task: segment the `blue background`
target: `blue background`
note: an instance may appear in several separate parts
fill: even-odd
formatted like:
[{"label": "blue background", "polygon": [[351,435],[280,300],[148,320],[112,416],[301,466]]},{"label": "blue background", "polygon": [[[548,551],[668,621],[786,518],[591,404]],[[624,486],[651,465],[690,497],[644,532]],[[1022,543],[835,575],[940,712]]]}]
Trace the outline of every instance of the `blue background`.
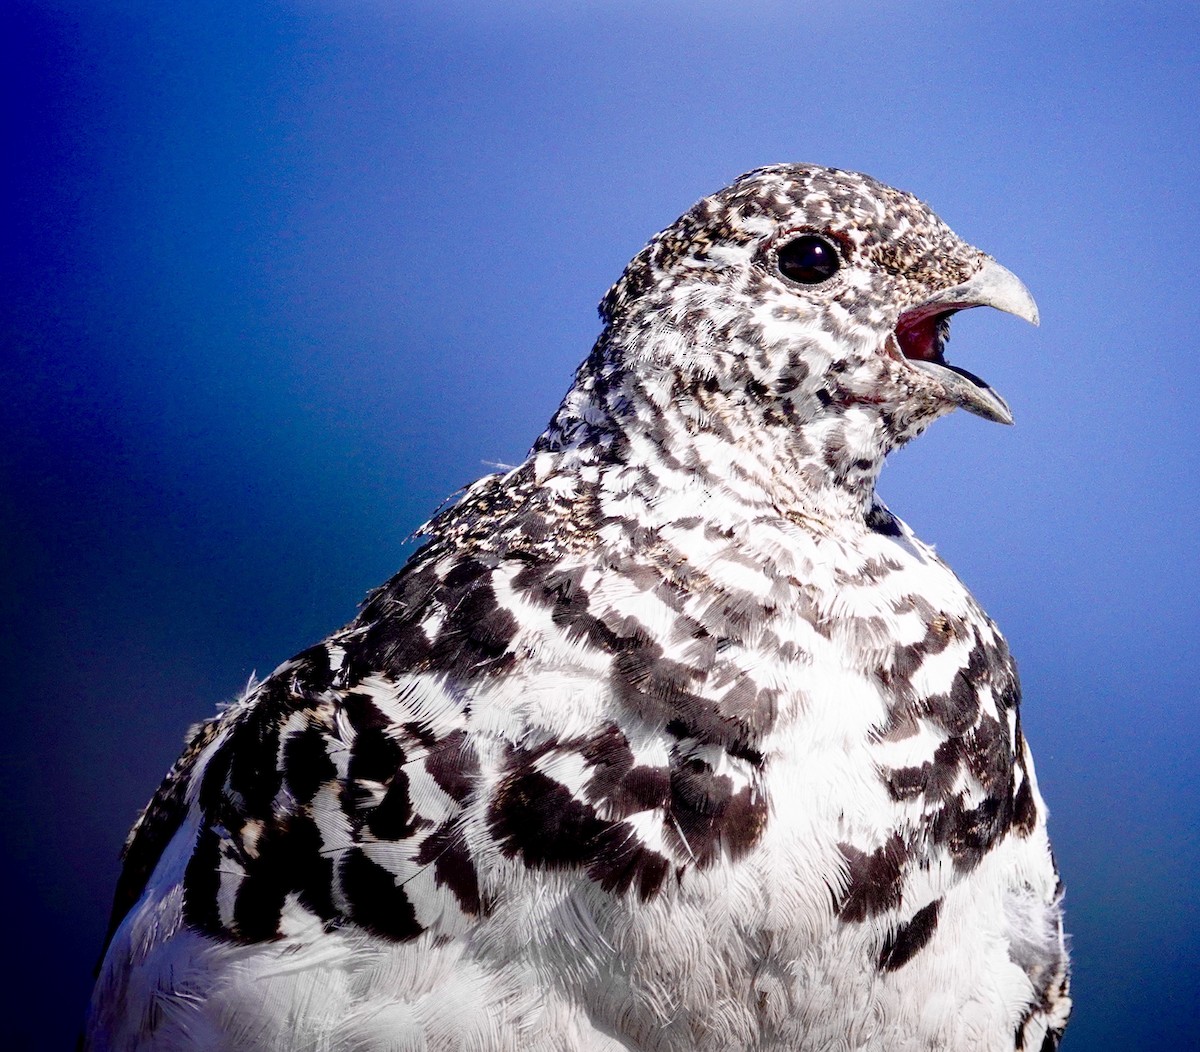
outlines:
[{"label": "blue background", "polygon": [[1018,420],[1009,430],[957,413],[893,459],[882,479],[882,495],[947,557],[1003,627],[1021,664],[1031,738],[1067,891],[1078,1007],[1065,1049],[1186,1049],[1200,1045],[1196,641],[1199,14],[1195,4],[882,2],[736,3],[84,3],[17,0],[3,4],[4,210],[0,377],[0,509],[5,727],[0,785],[7,965],[0,1039],[5,1048],[66,1048],[79,1026],[127,828],[176,754],[188,724],[351,616],[359,598],[402,564],[408,534],[452,491],[499,462],[517,462],[547,420],[598,329],[593,305],[645,240],[700,196],[761,163],[800,159],[866,171],[929,200],[953,227],[1022,276],[1041,303],[1041,329],[981,310],[956,322],[953,356],[1008,396]]}]

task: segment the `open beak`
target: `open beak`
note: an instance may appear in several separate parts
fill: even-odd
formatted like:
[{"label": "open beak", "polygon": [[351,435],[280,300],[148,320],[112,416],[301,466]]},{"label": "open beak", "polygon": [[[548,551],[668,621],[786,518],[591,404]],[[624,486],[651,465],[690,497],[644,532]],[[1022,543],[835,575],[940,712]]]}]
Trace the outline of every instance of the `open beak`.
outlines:
[{"label": "open beak", "polygon": [[1029,291],[1013,273],[989,258],[968,281],[937,293],[923,303],[901,315],[895,330],[896,339],[902,354],[909,364],[937,380],[945,390],[947,399],[963,409],[990,420],[1007,424],[1013,423],[1012,414],[1005,400],[979,377],[945,361],[944,347],[948,338],[950,317],[961,310],[979,306],[989,306],[1024,319],[1035,325],[1039,323],[1038,309]]}]

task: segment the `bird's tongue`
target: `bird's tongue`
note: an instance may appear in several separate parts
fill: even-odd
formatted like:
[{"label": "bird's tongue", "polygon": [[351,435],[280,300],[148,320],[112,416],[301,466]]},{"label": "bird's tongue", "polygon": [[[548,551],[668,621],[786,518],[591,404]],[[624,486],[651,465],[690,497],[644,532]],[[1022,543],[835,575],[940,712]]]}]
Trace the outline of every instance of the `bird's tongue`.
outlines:
[{"label": "bird's tongue", "polygon": [[910,320],[901,319],[896,329],[896,336],[902,353],[908,360],[931,361],[941,360],[943,339],[939,330],[941,318],[945,315],[930,314]]},{"label": "bird's tongue", "polygon": [[943,351],[948,334],[948,320],[958,307],[946,310],[929,312],[913,312],[901,318],[895,331],[896,339],[902,354],[914,367],[938,380],[944,388],[949,399],[967,411],[995,422],[1011,424],[1013,419],[1008,403],[983,380],[974,374],[946,362]]}]

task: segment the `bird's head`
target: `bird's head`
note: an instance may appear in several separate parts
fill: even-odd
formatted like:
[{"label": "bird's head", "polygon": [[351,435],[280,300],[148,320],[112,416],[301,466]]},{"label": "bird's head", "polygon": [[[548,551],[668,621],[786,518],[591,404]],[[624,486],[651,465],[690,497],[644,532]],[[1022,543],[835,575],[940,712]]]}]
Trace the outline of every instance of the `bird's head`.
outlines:
[{"label": "bird's head", "polygon": [[698,203],[640,251],[600,305],[605,323],[622,333],[629,361],[649,370],[665,365],[704,382],[774,404],[775,411],[808,417],[871,405],[891,420],[892,437],[899,441],[956,406],[997,422],[1012,422],[1002,398],[978,377],[946,362],[944,352],[951,315],[970,306],[992,306],[1037,324],[1037,308],[1027,289],[1013,274],[957,236],[922,201],[864,175],[809,165],[778,165],[755,170]]},{"label": "bird's head", "polygon": [[1012,422],[1007,404],[982,379],[947,362],[944,353],[951,315],[984,304],[1037,323],[1037,307],[1023,284],[1010,272],[953,233],[922,201],[864,175],[809,165],[778,165],[755,170],[698,203],[656,237],[635,257],[601,303],[604,333],[542,445],[576,444],[592,425],[641,404],[659,433],[684,440],[686,430],[754,436],[798,464],[806,459],[836,481],[871,487],[885,454],[958,406],[990,420]]}]

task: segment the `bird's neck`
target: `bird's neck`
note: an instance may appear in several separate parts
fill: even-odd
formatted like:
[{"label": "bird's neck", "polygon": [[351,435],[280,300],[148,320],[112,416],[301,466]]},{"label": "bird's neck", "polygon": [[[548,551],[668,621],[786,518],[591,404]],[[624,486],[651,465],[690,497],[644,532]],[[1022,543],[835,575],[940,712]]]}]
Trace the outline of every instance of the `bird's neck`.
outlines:
[{"label": "bird's neck", "polygon": [[652,505],[686,514],[687,501],[668,501],[666,494],[707,494],[750,516],[774,514],[833,522],[848,520],[860,525],[874,503],[875,484],[889,445],[879,413],[872,405],[829,406],[817,395],[821,385],[815,382],[812,398],[792,397],[789,415],[777,414],[762,398],[699,381],[691,383],[676,369],[639,369],[636,374],[598,345],[532,452],[561,454],[568,462],[624,473],[630,487]]}]

